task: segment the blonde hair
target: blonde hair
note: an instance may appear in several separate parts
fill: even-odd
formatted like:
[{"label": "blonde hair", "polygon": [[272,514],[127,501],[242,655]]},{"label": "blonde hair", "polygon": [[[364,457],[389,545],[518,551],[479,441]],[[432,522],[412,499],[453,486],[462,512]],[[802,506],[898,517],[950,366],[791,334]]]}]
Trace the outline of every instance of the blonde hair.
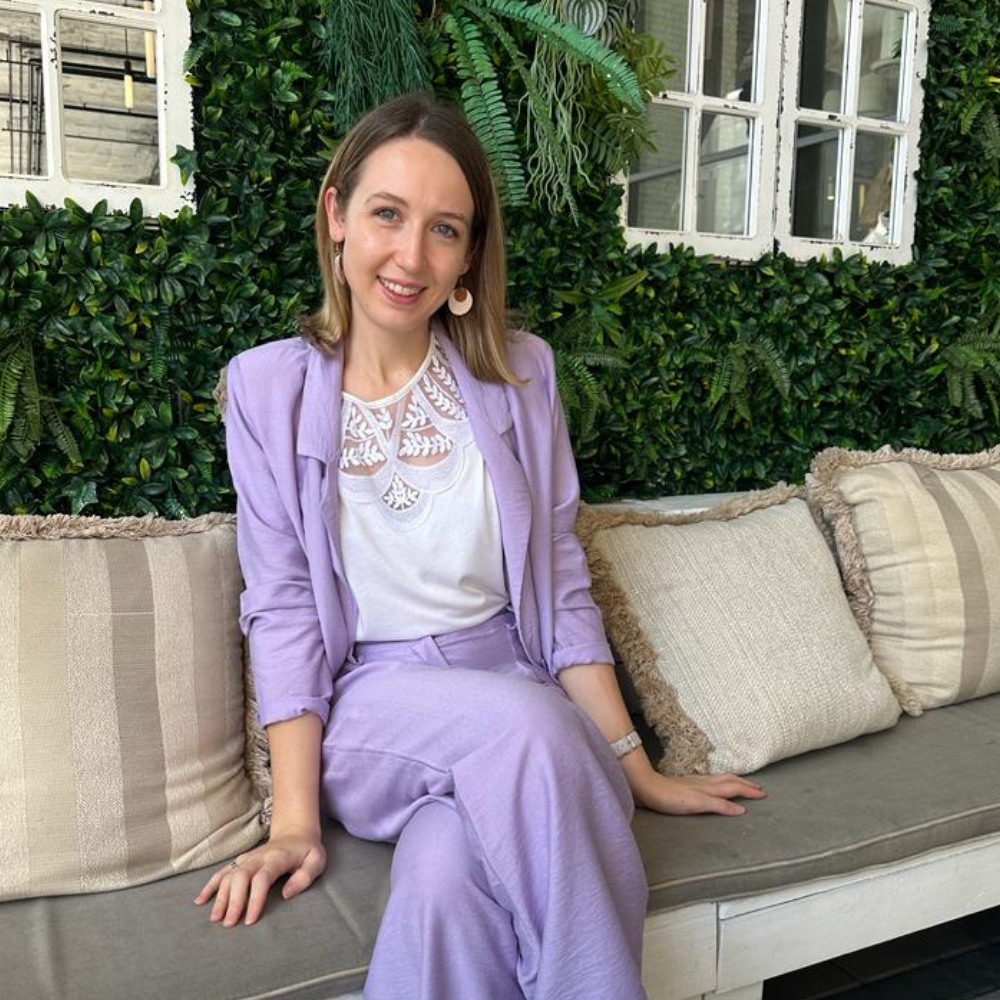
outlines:
[{"label": "blonde hair", "polygon": [[319,348],[329,351],[349,333],[351,321],[350,288],[335,277],[333,258],[338,249],[330,234],[324,202],[327,190],[335,186],[342,206],[350,200],[367,157],[382,145],[401,138],[419,138],[438,146],[458,163],[469,185],[474,206],[470,238],[470,267],[461,280],[473,295],[473,309],[463,317],[455,316],[444,306],[436,314],[476,379],[523,384],[510,365],[507,349],[506,260],[503,224],[497,193],[485,152],[458,108],[427,93],[405,94],[371,110],[350,131],[334,153],[321,186],[316,209],[316,244],[325,297],[318,311],[303,320],[304,335]]}]

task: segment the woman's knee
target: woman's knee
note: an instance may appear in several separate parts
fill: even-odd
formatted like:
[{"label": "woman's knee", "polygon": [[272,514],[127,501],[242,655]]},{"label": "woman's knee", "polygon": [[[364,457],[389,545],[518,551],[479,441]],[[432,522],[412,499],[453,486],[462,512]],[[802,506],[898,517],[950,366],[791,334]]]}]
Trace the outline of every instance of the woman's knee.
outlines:
[{"label": "woman's knee", "polygon": [[460,818],[453,804],[434,801],[423,806],[410,818],[400,835],[393,858],[392,875],[392,892],[409,893],[421,901],[422,905],[434,907],[437,900],[443,907],[454,906],[458,898],[469,891],[478,892],[484,888],[483,868]]}]

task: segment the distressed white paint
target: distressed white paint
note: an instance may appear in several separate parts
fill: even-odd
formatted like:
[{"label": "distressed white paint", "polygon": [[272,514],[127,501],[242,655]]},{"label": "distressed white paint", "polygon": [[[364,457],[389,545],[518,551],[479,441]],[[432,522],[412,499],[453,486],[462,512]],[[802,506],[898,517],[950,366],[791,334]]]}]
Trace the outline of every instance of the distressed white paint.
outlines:
[{"label": "distressed white paint", "polygon": [[715,961],[717,928],[717,909],[715,903],[701,903],[690,906],[649,915],[646,920],[643,953],[643,977],[650,1000],[679,1000],[714,989],[716,981]]},{"label": "distressed white paint", "polygon": [[[653,99],[655,103],[678,108],[688,112],[688,126],[684,148],[683,199],[684,213],[680,231],[636,228],[628,226],[628,177],[623,176],[618,179],[625,189],[620,214],[628,242],[644,244],[652,242],[664,250],[675,244],[689,244],[702,253],[752,260],[771,248],[773,239],[771,220],[774,208],[773,164],[777,155],[777,131],[774,124],[778,119],[779,97],[779,77],[771,71],[771,62],[780,57],[782,24],[779,10],[765,0],[757,0],[753,92],[749,101],[736,101],[704,94],[702,83],[706,10],[705,0],[691,0],[689,8],[686,72],[684,79],[674,79],[679,89],[669,89]],[[697,228],[699,140],[702,116],[715,112],[732,112],[753,122],[749,153],[748,185],[749,191],[749,222],[747,235],[698,233]],[[677,39],[663,38],[667,51],[676,52]]]},{"label": "distressed white paint", "polygon": [[[878,6],[903,12],[908,19],[904,37],[909,43],[901,52],[900,122],[868,118],[857,113],[863,0],[851,0],[847,33],[847,56],[844,77],[846,114],[797,108],[799,51],[801,47],[803,2],[794,0],[787,5],[784,48],[783,91],[786,95],[780,120],[775,237],[780,250],[798,259],[808,259],[829,253],[838,246],[847,254],[860,251],[872,260],[901,264],[911,261],[916,211],[916,179],[923,100],[922,83],[926,74],[930,0],[878,0]],[[844,130],[838,170],[836,240],[810,239],[792,235],[792,208],[796,131],[798,124],[837,126]],[[848,240],[850,204],[842,192],[850,190],[853,179],[855,141],[860,126],[865,131],[898,138],[893,174],[891,217],[892,223],[891,244],[874,244]]]},{"label": "distressed white paint", "polygon": [[[753,102],[728,102],[702,94],[700,78],[706,0],[690,0],[686,46],[688,73],[675,90],[667,90],[653,101],[683,110],[690,116],[684,151],[684,217],[679,231],[628,227],[628,178],[618,178],[625,190],[620,215],[629,243],[653,243],[664,249],[683,243],[704,254],[750,260],[774,248],[798,259],[811,259],[840,247],[846,254],[862,251],[871,259],[903,264],[912,258],[923,81],[926,71],[930,0],[878,0],[878,6],[907,13],[909,47],[902,52],[901,122],[797,109],[804,0],[773,4],[758,0],[757,64]],[[835,122],[845,131],[839,166],[839,191],[849,191],[853,179],[854,145],[857,128],[898,138],[891,213],[894,243],[880,245],[848,240],[850,199],[839,198],[838,239],[825,241],[792,236],[792,191],[797,124],[830,125]],[[701,114],[718,110],[737,110],[757,123],[751,153],[751,224],[748,236],[707,234],[696,230],[698,135]],[[862,0],[849,0],[851,23],[848,30],[847,109],[857,108],[856,68],[860,60]],[[663,38],[668,51],[678,51],[677,39]]]},{"label": "distressed white paint", "polygon": [[[179,169],[169,161],[179,145],[193,149],[193,114],[191,90],[186,80],[182,61],[190,40],[190,19],[185,0],[161,0],[152,11],[125,7],[115,3],[101,3],[88,0],[18,0],[14,3],[0,2],[0,8],[41,16],[47,171],[44,176],[0,176],[0,204],[21,203],[28,190],[44,204],[61,206],[67,197],[88,209],[104,198],[111,210],[127,211],[133,198],[141,198],[147,216],[176,214],[184,204],[194,204],[194,180],[182,183]],[[60,15],[90,20],[120,30],[125,27],[156,32],[156,92],[158,127],[159,184],[140,184],[72,179],[66,176],[60,92],[56,22]]]}]

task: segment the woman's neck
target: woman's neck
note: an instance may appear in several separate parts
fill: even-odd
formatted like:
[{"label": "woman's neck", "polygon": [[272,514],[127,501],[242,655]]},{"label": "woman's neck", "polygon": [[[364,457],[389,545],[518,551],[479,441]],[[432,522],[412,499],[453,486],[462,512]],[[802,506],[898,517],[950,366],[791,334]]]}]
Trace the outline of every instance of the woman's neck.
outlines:
[{"label": "woman's neck", "polygon": [[408,382],[420,368],[426,358],[430,343],[430,329],[422,335],[407,334],[395,336],[391,334],[353,331],[345,339],[343,386],[344,390],[365,401],[377,400],[393,394]]}]

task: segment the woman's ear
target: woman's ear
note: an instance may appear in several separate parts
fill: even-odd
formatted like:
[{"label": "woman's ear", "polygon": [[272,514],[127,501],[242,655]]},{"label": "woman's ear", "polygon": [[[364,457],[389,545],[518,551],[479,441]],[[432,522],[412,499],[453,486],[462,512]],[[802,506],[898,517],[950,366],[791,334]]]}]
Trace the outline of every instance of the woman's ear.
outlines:
[{"label": "woman's ear", "polygon": [[342,243],[344,238],[343,214],[338,192],[336,188],[331,185],[324,194],[323,199],[330,236],[334,243]]}]

